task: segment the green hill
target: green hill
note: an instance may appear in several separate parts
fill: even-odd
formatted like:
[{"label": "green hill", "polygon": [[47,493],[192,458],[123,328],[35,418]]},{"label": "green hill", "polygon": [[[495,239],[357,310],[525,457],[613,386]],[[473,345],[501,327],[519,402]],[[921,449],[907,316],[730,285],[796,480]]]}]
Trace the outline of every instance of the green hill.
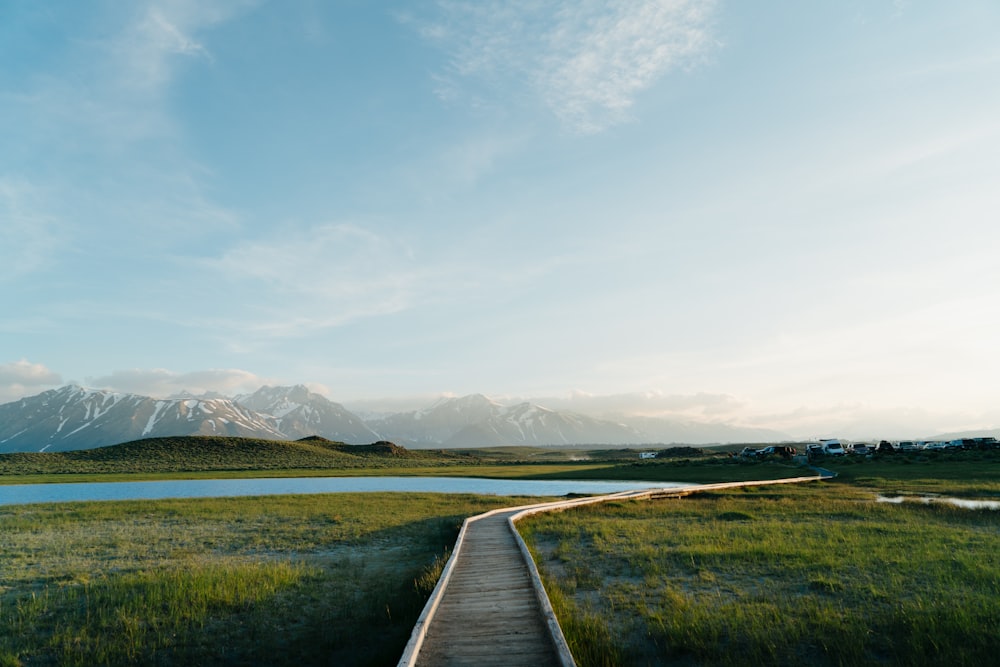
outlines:
[{"label": "green hill", "polygon": [[50,453],[13,453],[0,455],[0,475],[60,474],[73,473],[142,473],[263,470],[382,468],[437,465],[453,460],[457,457],[433,451],[411,451],[389,442],[379,442],[367,445],[350,445],[313,436],[298,441],[284,441],[218,436],[182,436],[144,439],[101,448]]}]

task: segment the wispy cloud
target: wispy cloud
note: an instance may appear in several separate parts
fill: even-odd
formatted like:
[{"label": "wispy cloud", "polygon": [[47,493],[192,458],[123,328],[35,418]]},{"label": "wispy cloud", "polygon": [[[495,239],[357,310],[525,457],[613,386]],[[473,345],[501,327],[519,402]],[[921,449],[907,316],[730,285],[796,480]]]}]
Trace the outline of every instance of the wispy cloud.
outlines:
[{"label": "wispy cloud", "polygon": [[60,376],[41,364],[33,363],[23,359],[18,361],[4,364],[0,364],[0,385],[5,385],[16,383],[26,386],[42,386],[60,383]]},{"label": "wispy cloud", "polygon": [[[410,247],[400,240],[383,236],[360,225],[344,223],[330,223],[309,228],[287,227],[268,237],[241,242],[218,257],[196,262],[196,267],[236,288],[250,290],[256,295],[255,303],[266,304],[256,311],[245,311],[238,326],[245,334],[268,338],[299,336],[346,324],[353,321],[402,311],[427,302],[448,290],[447,267],[427,268],[417,262]],[[219,319],[215,324],[224,328],[234,326]]]},{"label": "wispy cloud", "polygon": [[32,272],[45,265],[61,243],[57,231],[57,219],[46,211],[42,203],[43,197],[37,188],[23,180],[7,180],[0,178],[0,283]]},{"label": "wispy cloud", "polygon": [[186,391],[196,395],[212,392],[228,395],[252,392],[264,385],[282,383],[241,369],[210,369],[184,373],[180,373],[160,368],[118,370],[102,377],[88,377],[85,382],[91,387],[126,393],[132,393],[160,398],[171,396]]},{"label": "wispy cloud", "polygon": [[[133,230],[137,220],[153,234],[123,237],[140,243],[154,236],[161,251],[165,246],[167,229],[175,239],[183,235],[201,235],[232,227],[235,217],[207,195],[214,174],[184,152],[184,142],[178,140],[184,131],[172,111],[167,94],[184,64],[211,62],[211,53],[201,40],[213,27],[233,17],[251,2],[198,2],[186,0],[158,0],[101,7],[101,13],[45,60],[16,81],[12,88],[0,91],[0,118],[10,134],[7,151],[0,158],[0,279],[38,266],[49,248],[93,241],[94,247],[113,248],[106,239],[122,229]],[[61,219],[76,225],[77,236],[69,239]],[[14,172],[18,179],[3,179]]]},{"label": "wispy cloud", "polygon": [[268,238],[244,241],[235,246],[216,259],[205,261],[205,266],[233,282],[248,282],[273,293],[310,295],[330,299],[351,299],[403,288],[408,282],[406,272],[401,271],[400,262],[407,262],[410,252],[405,245],[354,224],[332,223],[309,228],[289,227]]},{"label": "wispy cloud", "polygon": [[423,37],[441,46],[449,55],[449,71],[438,77],[439,94],[452,99],[463,91],[463,82],[475,82],[495,98],[514,100],[530,95],[538,99],[563,123],[577,133],[595,133],[626,119],[636,97],[671,69],[691,67],[718,43],[711,32],[717,3],[713,0],[583,0],[552,2],[519,0],[470,3],[440,2],[440,19],[418,24]]},{"label": "wispy cloud", "polygon": [[229,19],[257,3],[250,0],[217,0],[210,2],[194,0],[152,0],[139,6],[123,30],[107,44],[112,66],[117,70],[116,79],[118,84],[134,92],[158,92],[171,82],[179,61],[185,58],[212,60],[211,53],[198,38],[199,33]]},{"label": "wispy cloud", "polygon": [[182,65],[195,61],[211,62],[212,54],[198,36],[232,17],[254,3],[237,0],[201,2],[190,0],[149,0],[145,2],[113,7],[102,18],[103,34],[80,34],[66,54],[67,62],[60,71],[34,77],[31,88],[17,95],[17,100],[49,127],[61,128],[57,141],[71,140],[77,146],[87,135],[105,142],[104,152],[126,148],[135,141],[162,137],[172,131],[169,115],[163,107],[164,97]]},{"label": "wispy cloud", "polygon": [[22,359],[15,362],[0,364],[0,403],[8,402],[59,385],[62,381],[60,376],[43,365]]},{"label": "wispy cloud", "polygon": [[226,300],[240,305],[235,311],[223,304],[205,316],[186,318],[186,325],[206,328],[224,337],[231,348],[244,352],[270,340],[307,337],[356,322],[432,307],[478,307],[486,300],[534,291],[547,276],[576,267],[592,265],[597,251],[539,257],[527,252],[519,260],[490,255],[504,240],[501,233],[461,232],[449,237],[447,246],[440,247],[406,235],[382,233],[375,223],[331,222],[317,225],[291,224],[277,227],[265,235],[240,241],[216,257],[184,260],[181,272],[186,284],[209,285],[240,297]]}]

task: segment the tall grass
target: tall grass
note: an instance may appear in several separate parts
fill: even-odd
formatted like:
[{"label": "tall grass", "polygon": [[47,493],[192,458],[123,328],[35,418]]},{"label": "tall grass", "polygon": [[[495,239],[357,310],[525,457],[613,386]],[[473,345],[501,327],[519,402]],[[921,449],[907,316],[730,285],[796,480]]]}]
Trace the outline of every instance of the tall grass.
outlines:
[{"label": "tall grass", "polygon": [[799,664],[979,665],[994,663],[1000,650],[1000,516],[997,512],[960,510],[946,507],[877,504],[872,495],[839,485],[812,485],[803,488],[714,494],[678,500],[596,506],[530,518],[518,526],[534,552],[570,646],[580,665],[677,663],[706,665]]},{"label": "tall grass", "polygon": [[394,665],[465,517],[507,503],[511,499],[427,494],[337,494],[333,495],[35,505],[0,508],[0,665],[266,664],[275,665]]},{"label": "tall grass", "polygon": [[[157,654],[193,660],[224,652],[227,646],[237,647],[244,639],[226,635],[242,625],[260,626],[262,619],[257,618],[279,592],[300,584],[307,575],[316,576],[300,562],[218,564],[194,563],[183,569],[135,572],[59,589],[48,589],[17,601],[6,619],[14,636],[43,638],[37,658],[67,665],[87,665],[142,661]],[[211,635],[205,632],[208,625],[212,627]]]}]

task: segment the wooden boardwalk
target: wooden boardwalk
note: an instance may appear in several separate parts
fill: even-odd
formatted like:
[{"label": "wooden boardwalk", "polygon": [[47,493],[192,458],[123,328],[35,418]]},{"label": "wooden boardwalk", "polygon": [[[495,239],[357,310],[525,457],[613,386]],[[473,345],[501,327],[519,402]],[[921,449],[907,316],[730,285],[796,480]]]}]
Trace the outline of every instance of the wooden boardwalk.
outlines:
[{"label": "wooden boardwalk", "polygon": [[415,627],[398,667],[496,666],[571,667],[575,664],[526,547],[513,526],[516,519],[543,511],[557,511],[577,506],[614,500],[679,497],[698,492],[737,487],[815,481],[821,477],[802,477],[791,479],[697,485],[622,493],[539,504],[494,511],[465,520],[454,550],[429,601]]},{"label": "wooden boardwalk", "polygon": [[530,573],[508,520],[515,510],[493,514],[469,522],[450,579],[425,635],[422,647],[414,664],[439,666],[462,665],[536,665],[540,667],[560,665]]}]

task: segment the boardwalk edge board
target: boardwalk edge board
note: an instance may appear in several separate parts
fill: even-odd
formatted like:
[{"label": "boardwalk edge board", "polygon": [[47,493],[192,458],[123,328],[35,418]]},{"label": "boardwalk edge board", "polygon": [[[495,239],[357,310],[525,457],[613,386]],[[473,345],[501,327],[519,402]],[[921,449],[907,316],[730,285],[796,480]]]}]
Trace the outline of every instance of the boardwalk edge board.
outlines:
[{"label": "boardwalk edge board", "polygon": [[508,518],[508,526],[512,533],[527,565],[533,588],[547,626],[550,637],[554,645],[559,663],[561,667],[576,667],[576,664],[550,601],[544,588],[539,572],[526,544],[516,528],[515,521],[534,512],[528,510]]}]

